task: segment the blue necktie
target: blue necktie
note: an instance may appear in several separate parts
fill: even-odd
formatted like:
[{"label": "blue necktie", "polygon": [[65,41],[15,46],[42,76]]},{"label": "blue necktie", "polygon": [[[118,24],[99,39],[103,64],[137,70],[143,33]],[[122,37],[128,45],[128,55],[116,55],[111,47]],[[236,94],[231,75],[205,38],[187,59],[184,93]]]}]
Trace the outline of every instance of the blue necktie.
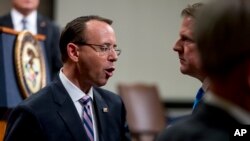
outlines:
[{"label": "blue necktie", "polygon": [[196,107],[197,108],[198,105],[202,98],[204,94],[204,90],[201,88],[200,88],[197,93],[193,106],[193,111]]},{"label": "blue necktie", "polygon": [[24,17],[21,21],[23,26],[23,30],[27,29],[27,21]]}]

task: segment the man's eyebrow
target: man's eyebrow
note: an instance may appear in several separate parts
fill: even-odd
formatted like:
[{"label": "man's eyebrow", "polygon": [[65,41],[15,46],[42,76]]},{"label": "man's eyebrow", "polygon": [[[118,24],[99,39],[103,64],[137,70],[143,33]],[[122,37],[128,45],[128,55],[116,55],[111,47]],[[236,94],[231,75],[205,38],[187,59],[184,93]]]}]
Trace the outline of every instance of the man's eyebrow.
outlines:
[{"label": "man's eyebrow", "polygon": [[193,41],[195,40],[191,37],[183,34],[180,34],[180,38],[183,40],[186,40]]}]

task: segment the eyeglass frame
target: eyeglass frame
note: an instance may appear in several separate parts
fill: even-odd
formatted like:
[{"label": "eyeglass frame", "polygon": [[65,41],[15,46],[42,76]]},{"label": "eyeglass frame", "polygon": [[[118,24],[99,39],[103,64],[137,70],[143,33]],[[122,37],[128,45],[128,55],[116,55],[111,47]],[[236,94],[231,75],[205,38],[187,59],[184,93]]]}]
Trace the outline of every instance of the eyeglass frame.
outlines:
[{"label": "eyeglass frame", "polygon": [[[118,57],[121,53],[121,49],[119,49],[118,50],[117,45],[114,45],[112,48],[110,44],[105,44],[101,45],[97,44],[93,44],[82,42],[76,42],[75,44],[81,45],[85,45],[91,48],[97,52],[100,53],[107,54],[107,55],[113,51],[113,49]],[[95,46],[99,47],[98,49],[94,47]]]}]

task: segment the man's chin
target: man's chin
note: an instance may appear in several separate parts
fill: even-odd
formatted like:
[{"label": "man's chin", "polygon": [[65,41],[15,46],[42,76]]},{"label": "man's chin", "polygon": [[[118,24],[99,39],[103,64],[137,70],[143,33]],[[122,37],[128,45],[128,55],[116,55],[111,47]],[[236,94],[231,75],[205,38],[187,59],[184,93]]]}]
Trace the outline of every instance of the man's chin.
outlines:
[{"label": "man's chin", "polygon": [[180,72],[183,74],[187,74],[187,70],[183,68],[180,68]]},{"label": "man's chin", "polygon": [[100,81],[95,84],[97,87],[101,87],[106,85],[108,80],[106,79],[101,81]]}]

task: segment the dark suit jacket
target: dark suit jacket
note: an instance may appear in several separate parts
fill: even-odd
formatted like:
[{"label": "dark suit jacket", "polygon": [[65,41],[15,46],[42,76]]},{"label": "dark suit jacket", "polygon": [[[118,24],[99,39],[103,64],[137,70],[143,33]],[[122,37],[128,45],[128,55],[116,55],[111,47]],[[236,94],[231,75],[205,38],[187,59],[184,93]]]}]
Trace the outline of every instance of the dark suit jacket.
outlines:
[{"label": "dark suit jacket", "polygon": [[[25,100],[18,106],[13,110],[8,120],[8,122],[4,141],[88,141],[86,133],[79,115],[69,95],[59,79],[60,78],[56,78],[53,82],[44,88],[36,94],[31,96]],[[94,106],[97,119],[98,130],[99,136],[99,141],[120,141],[127,140],[125,137],[125,109],[121,98],[117,95],[109,91],[99,88],[93,88],[94,100]],[[102,108],[108,108],[108,112],[104,112]]]},{"label": "dark suit jacket", "polygon": [[198,112],[193,113],[193,115],[184,120],[180,121],[177,123],[167,128],[157,137],[156,141],[229,141],[229,135],[234,128],[240,125],[233,117],[221,109],[204,103],[202,103],[197,111]]},{"label": "dark suit jacket", "polygon": [[[45,56],[47,59],[48,67],[51,74],[50,76],[51,76],[50,80],[51,80],[55,77],[62,65],[60,56],[59,43],[60,33],[59,26],[58,28],[55,24],[45,17],[39,14],[38,13],[37,20],[37,30],[38,34],[41,34],[46,36],[46,38],[44,42],[45,48]],[[0,26],[2,26],[12,28],[14,27],[13,24],[10,13],[8,13],[8,14],[1,17],[0,18]]]}]

